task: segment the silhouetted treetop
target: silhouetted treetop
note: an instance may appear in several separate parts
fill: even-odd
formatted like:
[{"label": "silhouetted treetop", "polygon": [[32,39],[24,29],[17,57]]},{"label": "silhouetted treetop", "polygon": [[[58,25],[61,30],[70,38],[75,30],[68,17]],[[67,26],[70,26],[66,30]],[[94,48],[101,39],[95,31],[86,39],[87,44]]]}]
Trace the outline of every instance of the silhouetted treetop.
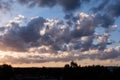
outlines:
[{"label": "silhouetted treetop", "polygon": [[12,77],[14,72],[13,73],[13,69],[11,65],[4,64],[0,66],[0,79],[4,80],[8,80]]}]

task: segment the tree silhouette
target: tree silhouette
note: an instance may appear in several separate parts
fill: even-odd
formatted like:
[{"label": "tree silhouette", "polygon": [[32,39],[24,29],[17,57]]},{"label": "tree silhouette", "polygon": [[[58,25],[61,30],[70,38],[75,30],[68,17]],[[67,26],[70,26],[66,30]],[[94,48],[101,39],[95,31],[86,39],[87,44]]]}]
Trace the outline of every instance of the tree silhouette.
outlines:
[{"label": "tree silhouette", "polygon": [[78,67],[78,64],[76,62],[72,61],[71,62],[70,64],[72,68],[74,68]]},{"label": "tree silhouette", "polygon": [[70,68],[70,65],[69,64],[65,64],[64,68]]},{"label": "tree silhouette", "polygon": [[11,77],[13,77],[13,67],[12,69],[11,65],[4,64],[0,66],[0,79],[3,80],[10,80]]}]

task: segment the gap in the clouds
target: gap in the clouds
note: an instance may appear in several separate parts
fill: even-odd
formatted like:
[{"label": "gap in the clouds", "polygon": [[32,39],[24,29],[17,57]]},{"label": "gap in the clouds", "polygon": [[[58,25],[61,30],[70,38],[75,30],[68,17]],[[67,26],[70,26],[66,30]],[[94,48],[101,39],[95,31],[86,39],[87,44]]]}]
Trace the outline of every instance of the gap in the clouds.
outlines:
[{"label": "gap in the clouds", "polygon": [[99,36],[104,34],[105,33],[105,29],[104,28],[99,26],[100,27],[96,27],[94,35],[97,36],[95,39],[94,37],[93,42],[93,44],[96,45],[98,44],[98,38],[97,38]]},{"label": "gap in the clouds", "polygon": [[104,34],[105,33],[105,29],[102,27],[98,27],[95,29],[95,33],[96,32],[100,35]]},{"label": "gap in the clouds", "polygon": [[108,45],[108,47],[113,47],[113,48],[120,45],[120,35],[119,37],[120,31],[120,17],[118,17],[118,19],[117,17],[113,26],[116,26],[115,31],[114,29],[111,33],[110,39],[114,42],[113,43],[112,45]]},{"label": "gap in the clouds", "polygon": [[[108,32],[109,36],[110,35],[108,39],[108,41],[107,45],[108,43],[107,48],[113,48],[120,45],[120,38],[118,34],[120,34],[119,30],[118,32],[119,28],[118,30],[119,27],[116,27],[116,29],[109,31]],[[96,33],[94,33],[98,35],[101,36],[105,35],[106,31],[106,29],[102,27],[97,27],[95,30]],[[98,40],[96,39],[94,39],[93,44],[95,44],[95,46],[98,42]],[[118,25],[114,25],[112,26],[116,26]],[[117,22],[116,24],[118,24]]]},{"label": "gap in the clouds", "polygon": [[[81,8],[76,11],[78,13],[83,12],[89,14],[93,13],[91,10],[92,7],[97,5],[98,4],[94,3],[94,1],[90,1],[92,2],[84,3],[88,5],[81,4]],[[93,4],[94,4],[94,5],[93,6]]]},{"label": "gap in the clouds", "polygon": [[118,31],[120,31],[120,17],[118,17],[117,19],[116,17],[115,23],[118,27]]},{"label": "gap in the clouds", "polygon": [[[13,18],[19,16],[17,15],[22,15],[26,17],[26,18],[37,17],[35,16],[40,16],[44,18],[57,18],[63,20],[64,14],[66,13],[63,12],[61,7],[57,6],[51,7],[53,8],[43,7],[37,7],[37,6],[30,8],[27,6],[23,5],[23,6],[17,3],[13,3],[13,7],[12,11],[9,11],[5,14],[2,13],[1,16],[2,17],[1,21],[0,26],[3,26],[7,24],[10,20],[15,19]],[[27,19],[26,20],[27,22]]]}]

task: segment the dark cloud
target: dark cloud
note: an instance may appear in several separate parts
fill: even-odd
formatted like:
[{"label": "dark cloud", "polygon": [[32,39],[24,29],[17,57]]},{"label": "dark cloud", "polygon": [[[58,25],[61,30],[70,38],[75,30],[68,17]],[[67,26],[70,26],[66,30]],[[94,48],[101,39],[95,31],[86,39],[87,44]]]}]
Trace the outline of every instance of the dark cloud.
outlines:
[{"label": "dark cloud", "polygon": [[52,7],[56,5],[60,5],[63,9],[65,11],[71,11],[75,10],[80,7],[80,0],[18,0],[18,2],[20,2],[22,4],[26,4],[31,7],[34,6],[47,7]]},{"label": "dark cloud", "polygon": [[101,2],[99,2],[98,6],[96,6],[94,7],[93,5],[91,10],[96,14],[97,14],[96,16],[96,20],[98,24],[99,24],[103,27],[105,28],[109,28],[109,26],[113,25],[117,17],[118,18],[120,15],[120,8],[119,10],[120,4],[119,6],[120,2],[119,0],[101,0]]},{"label": "dark cloud", "polygon": [[108,5],[107,10],[108,8],[108,13],[112,15],[111,16],[115,17],[119,17],[120,15],[120,0],[113,0],[116,1],[112,4]]},{"label": "dark cloud", "polygon": [[24,51],[26,49],[25,46],[24,41],[19,37],[17,32],[13,30],[9,30],[8,32],[3,35],[5,36],[1,36],[0,41],[1,41],[0,48],[1,46],[1,50],[10,51]]},{"label": "dark cloud", "polygon": [[3,11],[6,12],[11,10],[12,6],[11,3],[12,5],[12,0],[0,0],[0,9],[3,13]]},{"label": "dark cloud", "polygon": [[[2,47],[4,43],[4,48],[5,46],[7,50],[16,51],[24,51],[29,49],[30,48],[35,47],[39,47],[43,45],[47,46],[51,46],[51,49],[57,51],[65,51],[69,49],[69,51],[71,46],[74,49],[79,49],[81,47],[88,47],[85,49],[89,49],[90,45],[92,42],[88,40],[88,42],[86,42],[83,44],[82,45],[80,40],[78,39],[85,36],[89,36],[93,35],[95,27],[93,21],[94,18],[93,17],[88,15],[84,13],[81,13],[79,17],[80,18],[76,18],[77,20],[72,24],[76,25],[75,27],[71,26],[71,27],[62,21],[60,20],[55,19],[51,20],[47,20],[41,17],[37,17],[30,20],[26,26],[20,26],[19,24],[19,20],[13,20],[12,23],[9,23],[9,27],[6,27],[6,31],[8,31],[3,34],[5,35],[1,35],[0,41],[1,39],[1,44],[0,46]],[[77,43],[79,40],[79,46]],[[70,29],[73,28],[73,30]],[[20,17],[22,16],[17,16]],[[77,15],[76,17],[78,17]],[[81,22],[80,20],[81,18]],[[73,45],[70,45],[71,44]]]},{"label": "dark cloud", "polygon": [[106,29],[109,29],[110,26],[114,25],[115,20],[111,15],[107,14],[101,14],[97,13],[96,15],[95,13],[94,21],[94,25],[95,23],[96,27],[100,26]]},{"label": "dark cloud", "polygon": [[58,0],[59,4],[62,6],[64,11],[71,11],[76,9],[80,7],[81,3],[80,4],[80,0]]},{"label": "dark cloud", "polygon": [[30,21],[27,26],[19,26],[19,24],[14,22],[11,23],[11,26],[8,26],[11,28],[7,28],[6,27],[7,31],[3,36],[2,34],[0,40],[1,42],[0,47],[4,47],[2,48],[1,49],[9,51],[9,50],[12,51],[26,51],[28,47],[30,42],[34,42],[38,40],[40,38],[40,34],[39,32],[41,28],[42,27],[45,20],[41,17],[37,18],[35,18]]},{"label": "dark cloud", "polygon": [[96,14],[98,14],[96,20],[98,20],[98,21],[101,25],[102,27],[107,28],[111,25],[113,25],[117,17],[118,18],[120,15],[120,8],[119,10],[120,4],[119,6],[120,2],[119,0],[102,0],[101,4],[97,4],[99,5],[96,7],[92,7],[92,11]]},{"label": "dark cloud", "polygon": [[78,37],[92,35],[93,34],[96,26],[96,24],[94,24],[94,17],[90,15],[84,14],[86,13],[82,13],[78,15],[79,16],[74,17],[75,28],[74,29],[71,34],[72,34],[73,37],[76,38]]},{"label": "dark cloud", "polygon": [[[94,35],[96,27],[102,27],[106,29],[109,29],[113,24],[114,26],[115,18],[113,18],[119,16],[119,12],[118,10],[119,4],[118,6],[119,0],[115,0],[114,4],[107,1],[109,0],[104,0],[106,1],[103,1],[95,8],[96,10],[95,14],[91,14],[82,13],[75,15],[73,13],[69,13],[65,15],[66,22],[60,20],[54,19],[48,20],[41,17],[34,18],[30,20],[26,26],[20,26],[20,21],[23,17],[24,16],[19,16],[16,21],[16,19],[9,23],[9,28],[2,28],[1,26],[1,31],[2,29],[4,33],[5,32],[0,38],[2,47],[4,43],[4,47],[6,47],[6,50],[19,51],[26,51],[30,48],[34,47],[47,46],[51,46],[50,49],[54,51],[65,51],[74,49],[77,50],[81,49],[81,51],[88,50],[95,46],[95,47],[100,50],[105,50],[108,44],[107,38],[108,39],[110,38],[103,35],[100,36],[96,39],[98,39],[98,42],[94,46],[93,41],[95,39]],[[56,5],[60,5],[63,9],[65,11],[72,11],[80,7],[82,2],[90,2],[89,0],[85,1],[81,0],[57,0],[49,1],[51,0],[17,0],[18,2],[22,4],[26,4],[30,6],[37,6],[35,5],[42,7],[52,7]],[[112,10],[108,11],[109,13],[106,12],[102,13],[99,12],[107,9],[111,9]],[[99,37],[102,37],[103,41],[99,42]],[[86,39],[84,42],[84,38]],[[6,32],[4,31],[5,29],[6,31]],[[83,41],[81,40],[82,38],[83,40]],[[117,1],[118,3],[115,2]]]},{"label": "dark cloud", "polygon": [[70,14],[66,14],[64,17],[64,19],[69,19],[73,17],[73,14],[71,12]]},{"label": "dark cloud", "polygon": [[33,42],[39,39],[40,37],[40,32],[39,34],[40,28],[41,30],[45,21],[42,17],[38,17],[40,18],[35,18],[30,21],[27,26],[20,28],[19,32],[18,32],[21,38],[26,42],[32,42],[33,40]]},{"label": "dark cloud", "polygon": [[113,25],[115,21],[113,17],[110,16],[112,15],[110,15],[104,14],[106,15],[100,16],[102,17],[98,19],[101,19],[101,26],[105,28],[109,28],[109,26]]},{"label": "dark cloud", "polygon": [[[9,23],[9,26],[5,28],[6,30],[6,32],[2,35],[1,36],[0,41],[1,39],[1,44],[0,46],[2,47],[4,43],[4,48],[5,46],[7,50],[16,51],[29,51],[30,48],[36,47],[47,46],[51,46],[50,48],[53,52],[57,53],[57,51],[70,51],[76,49],[74,50],[79,50],[83,51],[91,49],[91,48],[93,45],[93,41],[95,37],[94,36],[95,30],[98,25],[104,23],[104,21],[99,23],[99,19],[97,20],[96,21],[96,16],[85,14],[87,13],[81,13],[79,14],[74,16],[73,14],[70,20],[72,24],[72,25],[69,24],[62,21],[58,19],[45,19],[41,17],[37,17],[30,20],[26,26],[20,26],[20,23],[19,23],[23,17],[24,16],[18,16],[18,18],[14,20],[13,19],[11,23]],[[96,47],[99,47],[99,49],[105,49],[107,45],[108,42],[103,40],[103,42],[98,43]],[[106,37],[104,37],[102,38],[106,40]]]},{"label": "dark cloud", "polygon": [[102,1],[97,7],[93,7],[90,9],[94,11],[92,12],[98,12],[104,9],[110,0],[101,0]]},{"label": "dark cloud", "polygon": [[29,7],[37,6],[42,7],[52,7],[56,5],[57,4],[57,0],[51,0],[53,1],[49,0],[18,0],[18,2],[20,2],[22,4],[28,4]]},{"label": "dark cloud", "polygon": [[85,36],[81,37],[82,46],[81,47],[81,51],[85,51],[91,49],[91,48],[93,44],[92,45],[94,37],[95,36]]},{"label": "dark cloud", "polygon": [[0,32],[3,33],[4,32],[6,28],[4,27],[0,27]]},{"label": "dark cloud", "polygon": [[81,0],[81,2],[86,2],[87,3],[91,1],[89,0]]}]

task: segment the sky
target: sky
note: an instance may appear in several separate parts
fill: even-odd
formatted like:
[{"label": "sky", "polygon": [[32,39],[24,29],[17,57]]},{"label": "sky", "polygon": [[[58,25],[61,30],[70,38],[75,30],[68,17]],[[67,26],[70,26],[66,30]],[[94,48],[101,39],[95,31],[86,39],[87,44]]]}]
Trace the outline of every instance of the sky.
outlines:
[{"label": "sky", "polygon": [[0,0],[0,64],[5,64],[3,63],[10,64],[16,67],[40,67],[44,66],[49,67],[62,67],[66,64],[70,63],[70,61],[76,61],[79,65],[84,66],[89,65],[93,65],[116,66],[120,66],[120,35],[119,37],[120,31],[120,0]]}]

